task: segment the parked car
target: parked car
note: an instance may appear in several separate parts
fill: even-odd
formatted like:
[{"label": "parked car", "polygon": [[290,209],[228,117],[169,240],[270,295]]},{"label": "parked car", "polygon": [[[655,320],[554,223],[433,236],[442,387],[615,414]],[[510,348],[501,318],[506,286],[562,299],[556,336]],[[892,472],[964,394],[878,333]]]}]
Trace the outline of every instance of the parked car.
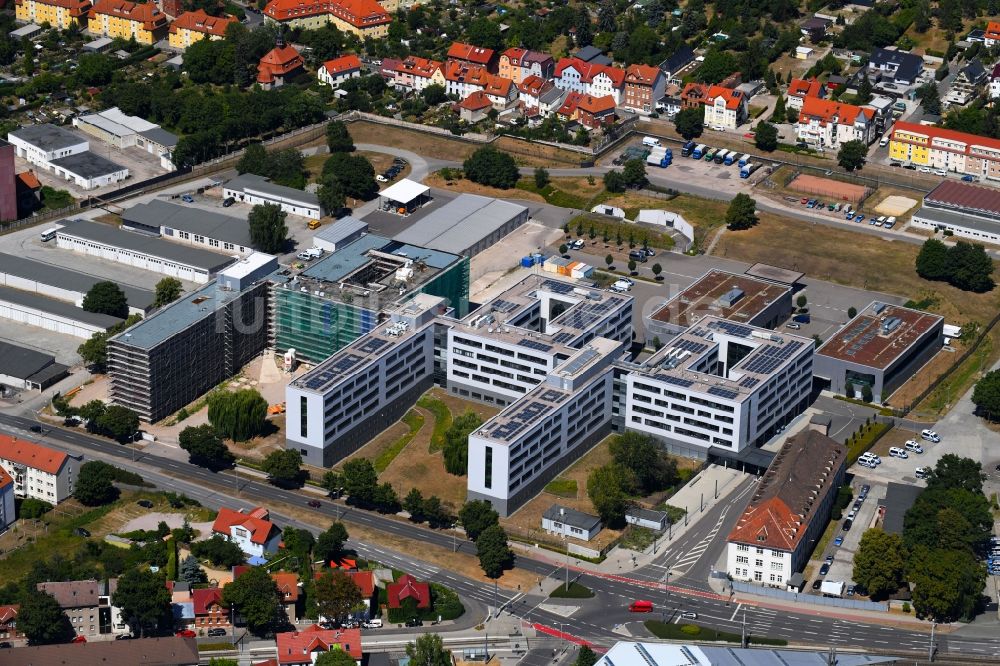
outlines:
[{"label": "parked car", "polygon": [[801,325],[799,323],[793,322],[788,322],[785,326],[789,329],[793,330],[797,330],[801,329]]},{"label": "parked car", "polygon": [[866,484],[861,487],[860,495],[862,500],[864,500],[867,496],[870,491],[870,486]]},{"label": "parked car", "polygon": [[889,456],[904,459],[908,459],[908,454],[903,448],[897,447],[890,447],[889,452]]},{"label": "parked car", "polygon": [[853,520],[849,519],[845,520],[842,527],[842,531],[846,532],[850,530],[853,523]]},{"label": "parked car", "polygon": [[859,223],[863,222],[866,218],[864,214],[858,214],[855,218],[856,222],[860,222]]},{"label": "parked car", "polygon": [[131,634],[125,633],[127,634],[122,634],[115,637],[115,640],[130,640],[134,638]]},{"label": "parked car", "polygon": [[373,618],[366,621],[362,624],[362,627],[367,629],[380,628],[383,626],[383,622],[381,618]]},{"label": "parked car", "polygon": [[830,566],[828,563],[824,562],[820,568],[819,573],[820,576],[825,576],[829,573]]},{"label": "parked car", "polygon": [[92,537],[90,531],[82,527],[78,527],[73,530],[73,534],[86,538]]},{"label": "parked car", "polygon": [[811,319],[810,314],[798,314],[793,317],[793,321],[798,323],[805,324],[810,323]]},{"label": "parked car", "polygon": [[834,540],[834,545],[838,547],[842,545],[844,540],[844,537],[838,535]]},{"label": "parked car", "polygon": [[687,619],[697,619],[698,617],[697,613],[692,611],[689,611],[681,613],[681,617]]},{"label": "parked car", "polygon": [[321,502],[319,500],[313,499],[308,501],[308,506],[315,508],[319,508],[321,506]]},{"label": "parked car", "polygon": [[376,180],[379,182],[384,183],[388,181],[388,180],[384,175],[378,174],[380,175],[376,175]]},{"label": "parked car", "polygon": [[224,207],[230,207],[235,204],[236,201],[234,197],[227,197],[227,198],[223,200],[222,205]]},{"label": "parked car", "polygon": [[149,509],[153,508],[153,504],[150,500],[142,499],[137,501],[137,505],[144,508]]},{"label": "parked car", "polygon": [[811,200],[807,197],[803,197],[800,202],[802,205],[806,205]]},{"label": "parked car", "polygon": [[918,454],[922,454],[923,450],[922,446],[918,444],[915,440],[907,440],[904,445],[904,447],[907,451],[911,451]]},{"label": "parked car", "polygon": [[197,635],[195,631],[189,629],[185,629],[179,631],[175,633],[175,636],[187,638],[195,638]]},{"label": "parked car", "polygon": [[88,642],[86,636],[82,635],[76,635],[71,641],[71,643],[86,643]]},{"label": "parked car", "polygon": [[419,627],[423,625],[422,619],[418,617],[414,617],[409,619],[405,623],[405,627]]},{"label": "parked car", "polygon": [[813,582],[813,583],[811,587],[815,592],[815,590],[819,590],[822,584],[822,580],[818,579]]},{"label": "parked car", "polygon": [[933,443],[937,443],[941,441],[939,435],[934,431],[927,429],[921,430],[921,438],[925,440]]},{"label": "parked car", "polygon": [[181,198],[183,202],[188,203],[193,203],[194,201],[193,197],[187,194],[183,194]]},{"label": "parked car", "polygon": [[847,587],[845,594],[845,596],[852,596],[854,595],[856,590],[856,586],[852,584]]},{"label": "parked car", "polygon": [[914,472],[916,479],[925,479],[929,477],[930,469],[926,467],[917,467]]},{"label": "parked car", "polygon": [[975,182],[976,179],[975,176],[968,174],[962,176],[961,180],[965,182]]},{"label": "parked car", "polygon": [[210,637],[218,637],[225,636],[227,633],[226,629],[222,628],[212,628],[207,630],[207,635]]}]

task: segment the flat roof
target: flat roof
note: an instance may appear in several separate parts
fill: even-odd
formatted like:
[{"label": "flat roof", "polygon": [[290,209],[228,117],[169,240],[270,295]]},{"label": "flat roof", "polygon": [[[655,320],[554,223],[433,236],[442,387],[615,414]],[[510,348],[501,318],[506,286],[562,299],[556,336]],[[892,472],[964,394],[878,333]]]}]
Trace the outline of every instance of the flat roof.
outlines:
[{"label": "flat roof", "polygon": [[427,194],[431,188],[415,181],[404,178],[379,193],[379,196],[404,204],[408,204],[419,196]]},{"label": "flat roof", "polygon": [[[105,279],[19,256],[0,253],[0,274],[7,274],[69,291],[85,293],[96,283],[106,281]],[[145,310],[152,306],[155,299],[155,292],[117,283],[125,294],[128,304],[133,307]]]},{"label": "flat roof", "polygon": [[887,491],[884,499],[878,503],[886,509],[883,519],[883,529],[886,533],[895,534],[902,534],[905,514],[912,507],[923,488],[919,486],[890,482],[887,486]]},{"label": "flat roof", "polygon": [[113,39],[106,37],[101,37],[85,44],[84,44],[83,48],[86,50],[97,50],[105,47],[113,43]]},{"label": "flat roof", "polygon": [[[597,661],[596,666],[826,666],[829,662],[829,652],[782,649],[727,647],[689,644],[647,643],[619,641]],[[896,658],[837,652],[836,659],[837,666],[855,666],[896,663]]]},{"label": "flat roof", "polygon": [[0,374],[14,377],[23,380],[37,373],[44,368],[54,363],[54,356],[31,349],[8,343],[0,339]]},{"label": "flat roof", "polygon": [[48,123],[35,125],[28,125],[9,133],[7,137],[14,137],[47,152],[77,146],[82,143],[89,143],[86,139],[61,127]]},{"label": "flat roof", "polygon": [[945,210],[927,206],[923,206],[911,216],[936,224],[942,224],[957,228],[964,228],[990,234],[1000,234],[1000,220],[979,215],[972,212],[964,213],[952,210]]},{"label": "flat roof", "polygon": [[91,666],[95,664],[141,666],[183,666],[199,663],[199,655],[196,639],[172,636],[157,638],[140,638],[124,641],[92,641],[77,644],[71,643],[22,647],[8,650],[4,657],[4,666],[34,666],[38,664],[58,664],[62,666]]},{"label": "flat roof", "polygon": [[62,221],[63,226],[56,234],[89,241],[152,256],[214,273],[233,262],[233,257],[204,250],[128,231],[109,225],[80,219]]},{"label": "flat roof", "polygon": [[270,197],[287,200],[298,203],[313,206],[319,206],[318,196],[313,193],[272,183],[266,178],[252,173],[244,173],[232,179],[225,184],[226,189],[257,192]]},{"label": "flat roof", "polygon": [[430,247],[457,254],[462,254],[470,247],[527,210],[524,206],[505,201],[472,194],[462,194],[443,206],[433,211],[396,236],[396,240],[426,247]]},{"label": "flat roof", "polygon": [[0,300],[10,303],[39,310],[49,314],[80,322],[85,324],[107,329],[123,320],[106,314],[86,311],[66,302],[46,297],[32,292],[28,292],[0,285]]},{"label": "flat roof", "polygon": [[245,277],[272,262],[276,263],[276,256],[260,252],[254,251],[248,255],[239,259],[238,261],[220,271],[219,274],[238,279]]},{"label": "flat roof", "polygon": [[177,136],[159,127],[154,128],[137,132],[139,135],[156,144],[170,148],[176,147],[179,140]]},{"label": "flat roof", "polygon": [[196,291],[186,295],[112,338],[121,343],[143,349],[150,349],[206,317],[213,317],[218,309],[238,296],[240,292],[217,289],[215,281],[211,281]]},{"label": "flat roof", "polygon": [[923,198],[926,203],[956,209],[964,212],[983,213],[993,216],[1000,216],[1000,191],[994,188],[960,182],[952,180],[944,180]]},{"label": "flat roof", "polygon": [[128,169],[89,150],[53,160],[50,163],[76,175],[88,179],[92,179],[126,170]]},{"label": "flat roof", "polygon": [[884,370],[934,327],[943,325],[943,317],[902,306],[873,302],[826,341],[815,353],[822,356]]},{"label": "flat roof", "polygon": [[252,247],[248,221],[242,218],[204,210],[198,207],[178,205],[157,199],[145,203],[141,203],[125,210],[121,216],[126,223],[132,222],[146,226],[178,230],[200,235],[244,247]]},{"label": "flat roof", "polygon": [[41,31],[41,27],[39,25],[31,23],[10,32],[8,35],[15,38],[29,36]]},{"label": "flat roof", "polygon": [[746,272],[747,275],[789,285],[794,285],[804,276],[804,272],[799,272],[784,268],[761,263],[756,263],[749,268]]},{"label": "flat roof", "polygon": [[314,235],[314,239],[318,239],[327,241],[331,243],[338,243],[351,236],[359,232],[367,232],[369,225],[365,222],[351,216],[346,216],[328,225],[323,227]]},{"label": "flat roof", "polygon": [[651,319],[683,326],[690,326],[705,316],[712,315],[736,322],[749,322],[782,296],[789,292],[791,288],[746,275],[741,275],[718,270],[710,270],[695,282],[668,301],[652,315]]},{"label": "flat roof", "polygon": [[86,124],[91,125],[117,137],[121,138],[133,135],[137,132],[132,128],[119,123],[99,113],[94,113],[78,117],[76,120],[78,124]]}]

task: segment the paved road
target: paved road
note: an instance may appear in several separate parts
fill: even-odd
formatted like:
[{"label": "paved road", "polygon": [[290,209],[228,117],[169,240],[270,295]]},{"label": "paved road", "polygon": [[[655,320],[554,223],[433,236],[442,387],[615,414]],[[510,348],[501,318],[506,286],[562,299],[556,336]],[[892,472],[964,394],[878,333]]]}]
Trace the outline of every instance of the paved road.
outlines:
[{"label": "paved road", "polygon": [[[692,558],[689,554],[703,547],[705,527],[720,533],[738,513],[736,505],[726,513],[727,520],[713,523],[710,514],[702,527],[664,552],[660,561],[625,576],[577,571],[597,597],[581,603],[579,611],[553,609],[535,590],[514,593],[506,590],[497,591],[497,600],[508,612],[606,646],[621,636],[612,630],[615,625],[633,623],[636,618],[626,610],[629,601],[659,594],[669,600],[660,612],[696,612],[701,624],[738,632],[745,612],[749,632],[824,645],[857,646],[898,650],[925,650],[929,639],[924,632],[863,622],[845,612],[840,614],[815,611],[765,605],[733,606],[727,599],[706,591],[702,583],[661,584],[658,565],[689,565],[693,581],[695,568],[705,572],[723,541],[712,539],[711,548],[704,548],[705,557]],[[304,502],[307,496],[231,473],[216,474],[182,461],[140,453],[132,463],[133,450],[77,431],[46,427],[45,444],[97,459],[102,459],[143,474],[145,478],[163,488],[185,493],[210,506],[251,506],[258,503],[283,502],[294,505]],[[444,532],[438,532],[369,512],[350,509],[342,504],[324,501],[317,514],[446,548],[472,551],[473,545]],[[358,554],[406,569],[454,588],[460,595],[484,606],[493,605],[494,588],[379,546],[354,541]],[[941,649],[981,655],[1000,653],[1000,639],[969,639],[941,636]],[[517,566],[540,577],[561,577],[561,563],[519,556]],[[0,427],[26,438],[31,436],[27,429],[37,421],[0,413]],[[317,531],[317,527],[275,513],[283,522]],[[645,630],[636,625],[633,635],[646,635]],[[726,511],[721,504],[713,510]]]}]

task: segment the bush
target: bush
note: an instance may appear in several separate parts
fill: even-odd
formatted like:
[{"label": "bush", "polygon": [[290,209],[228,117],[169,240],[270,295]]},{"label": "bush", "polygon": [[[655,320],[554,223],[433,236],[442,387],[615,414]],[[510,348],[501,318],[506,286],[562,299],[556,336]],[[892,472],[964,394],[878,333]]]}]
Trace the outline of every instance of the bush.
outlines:
[{"label": "bush", "polygon": [[695,625],[687,624],[682,625],[680,630],[684,633],[691,636],[698,636],[701,632],[701,628]]},{"label": "bush", "polygon": [[20,502],[20,507],[17,514],[20,518],[27,519],[38,519],[51,510],[53,506],[47,502],[33,498],[26,498]]},{"label": "bush", "polygon": [[488,146],[477,149],[463,164],[463,170],[466,177],[473,182],[502,189],[509,189],[514,187],[520,178],[518,168],[513,158],[508,154]]},{"label": "bush", "polygon": [[222,391],[212,394],[208,399],[208,417],[210,422],[221,435],[235,441],[246,441],[264,432],[266,421],[267,403],[257,390],[251,389],[244,389],[234,392]]}]

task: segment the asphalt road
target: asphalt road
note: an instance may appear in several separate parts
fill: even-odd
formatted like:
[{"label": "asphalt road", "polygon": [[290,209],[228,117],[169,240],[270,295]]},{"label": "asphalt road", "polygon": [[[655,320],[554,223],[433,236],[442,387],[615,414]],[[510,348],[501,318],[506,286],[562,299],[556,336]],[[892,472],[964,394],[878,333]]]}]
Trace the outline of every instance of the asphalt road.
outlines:
[{"label": "asphalt road", "polygon": [[[449,586],[466,599],[491,608],[495,597],[505,611],[602,645],[609,645],[620,637],[613,630],[616,625],[629,624],[632,635],[647,635],[635,616],[627,611],[628,603],[637,598],[662,597],[665,601],[656,604],[660,614],[676,621],[680,612],[697,612],[699,624],[738,633],[745,614],[747,630],[753,635],[777,637],[820,645],[861,646],[884,650],[926,651],[929,639],[927,633],[852,620],[849,611],[825,614],[804,609],[800,612],[747,604],[737,605],[706,590],[703,580],[725,544],[721,538],[706,538],[730,528],[743,504],[726,504],[712,508],[699,527],[667,547],[654,563],[620,575],[571,572],[596,593],[593,599],[581,601],[578,609],[559,611],[534,590],[513,593],[458,575],[405,554],[362,542],[352,541],[359,554]],[[305,502],[308,496],[227,472],[219,475],[181,460],[139,453],[133,463],[134,450],[79,431],[46,427],[42,438],[48,446],[106,461],[137,472],[161,488],[185,493],[208,506],[245,506],[278,501],[295,505]],[[325,500],[316,513],[329,519],[337,519],[443,547],[473,552],[474,546],[451,535]],[[1000,653],[1000,639],[969,639],[938,634],[939,650],[986,656]],[[542,561],[519,555],[516,566],[537,576],[561,578],[562,566],[558,561]],[[38,421],[0,413],[0,427],[23,437],[32,436],[28,429]],[[275,511],[282,522],[316,531],[326,528],[286,517]],[[687,568],[687,574],[666,584],[665,572],[667,567]],[[741,503],[746,501],[747,494],[738,495]]]}]

